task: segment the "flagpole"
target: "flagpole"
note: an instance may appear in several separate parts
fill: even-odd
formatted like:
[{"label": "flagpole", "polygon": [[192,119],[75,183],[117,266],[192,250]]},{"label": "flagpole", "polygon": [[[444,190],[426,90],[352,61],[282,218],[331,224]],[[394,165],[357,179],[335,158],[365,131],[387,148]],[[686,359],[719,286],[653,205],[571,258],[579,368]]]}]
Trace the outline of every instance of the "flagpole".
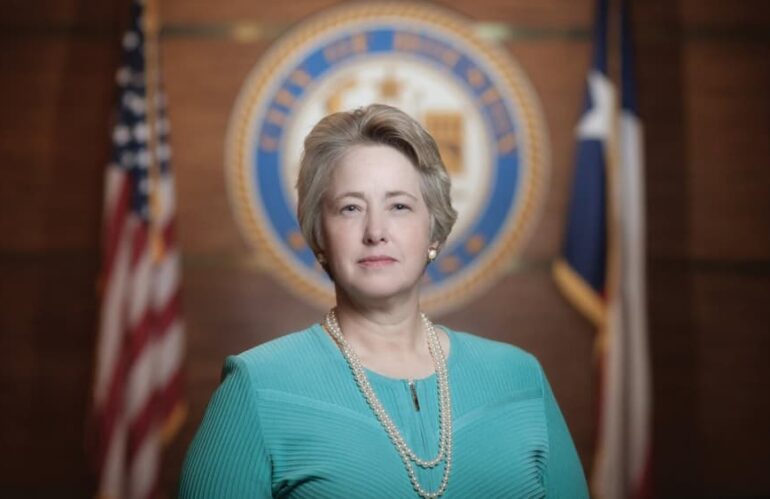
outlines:
[{"label": "flagpole", "polygon": [[[620,283],[620,267],[618,203],[618,189],[619,161],[620,153],[618,133],[620,124],[619,101],[619,92],[615,91],[612,96],[610,123],[605,151],[605,165],[607,193],[606,203],[607,233],[607,271],[605,293],[608,301],[617,295]],[[617,52],[614,48],[612,33],[618,33],[610,27],[618,23],[610,23],[615,17],[612,7],[615,2],[609,0],[607,11],[607,53],[608,57],[607,72],[607,78],[612,82],[620,81],[615,77],[613,69],[617,69]],[[605,321],[596,342],[596,354],[603,354],[607,352],[611,340],[608,335],[607,326],[607,319]]]},{"label": "flagpole", "polygon": [[[150,242],[153,259],[156,263],[162,260],[166,251],[166,245],[163,226],[164,222],[161,218],[164,198],[161,193],[161,169],[158,151],[158,100],[160,85],[159,43],[160,23],[159,4],[158,0],[145,0],[144,22],[145,34],[145,80],[147,108],[148,137],[150,196]],[[179,402],[162,424],[161,434],[163,442],[167,444],[177,435],[186,418],[188,410],[185,402]]]},{"label": "flagpole", "polygon": [[[614,476],[617,472],[624,473],[624,465],[615,461],[618,457],[623,461],[623,456],[610,455],[612,449],[618,450],[618,446],[612,444],[618,436],[616,431],[621,431],[617,414],[610,414],[618,401],[613,397],[623,396],[623,391],[612,385],[619,382],[618,370],[622,361],[623,338],[619,336],[619,324],[622,302],[620,298],[621,286],[621,266],[619,206],[619,176],[620,160],[619,129],[620,123],[619,94],[616,90],[611,95],[609,123],[604,150],[605,176],[606,258],[606,274],[604,283],[605,301],[605,316],[598,331],[594,346],[599,375],[600,408],[598,433],[590,483],[592,495],[598,499],[613,499],[624,496],[625,477]],[[618,50],[614,42],[619,33],[616,17],[616,1],[607,0],[604,23],[606,27],[604,45],[606,52],[606,78],[611,82],[618,82]]]},{"label": "flagpole", "polygon": [[150,217],[149,215],[151,249],[153,257],[156,262],[160,260],[165,250],[162,229],[159,218],[163,208],[161,205],[162,199],[159,192],[160,184],[160,165],[157,147],[157,106],[159,78],[158,65],[159,12],[157,0],[146,0],[143,19],[145,38],[145,71],[146,105],[148,134]]}]

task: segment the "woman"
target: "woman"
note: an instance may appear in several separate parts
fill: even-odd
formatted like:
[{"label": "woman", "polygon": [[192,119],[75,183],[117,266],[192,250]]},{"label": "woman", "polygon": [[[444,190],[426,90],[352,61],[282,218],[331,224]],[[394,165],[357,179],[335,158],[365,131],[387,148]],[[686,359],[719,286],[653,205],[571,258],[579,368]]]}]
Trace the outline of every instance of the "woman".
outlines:
[{"label": "woman", "polygon": [[181,497],[374,497],[587,497],[584,475],[572,441],[542,369],[534,357],[517,348],[433,325],[419,310],[419,284],[425,268],[437,256],[457,217],[449,198],[450,182],[433,139],[418,123],[399,110],[383,105],[373,105],[356,111],[332,114],[319,122],[307,137],[298,182],[298,217],[304,237],[335,284],[337,306],[320,323],[226,359],[222,384],[214,395],[185,461],[181,484]]}]

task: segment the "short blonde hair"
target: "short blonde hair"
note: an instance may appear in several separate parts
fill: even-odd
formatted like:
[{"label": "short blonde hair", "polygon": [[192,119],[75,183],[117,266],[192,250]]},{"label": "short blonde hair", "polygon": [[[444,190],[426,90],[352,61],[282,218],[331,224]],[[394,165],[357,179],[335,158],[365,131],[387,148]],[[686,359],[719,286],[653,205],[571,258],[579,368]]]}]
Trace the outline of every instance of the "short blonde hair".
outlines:
[{"label": "short blonde hair", "polygon": [[352,147],[364,145],[386,145],[394,148],[408,158],[420,175],[421,190],[430,214],[431,241],[443,246],[457,218],[457,211],[452,207],[450,194],[451,186],[450,178],[440,156],[435,140],[418,122],[399,109],[381,104],[373,104],[351,111],[330,114],[317,123],[305,139],[304,146],[297,183],[298,195],[297,214],[302,234],[313,252],[317,254],[323,250],[321,235],[321,205],[331,177],[332,170]]}]

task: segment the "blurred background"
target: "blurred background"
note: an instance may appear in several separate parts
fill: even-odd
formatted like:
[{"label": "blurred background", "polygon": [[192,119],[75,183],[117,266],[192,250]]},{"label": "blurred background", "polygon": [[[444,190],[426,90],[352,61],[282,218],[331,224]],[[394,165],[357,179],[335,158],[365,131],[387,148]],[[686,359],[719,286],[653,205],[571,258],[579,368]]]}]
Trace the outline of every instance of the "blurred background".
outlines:
[{"label": "blurred background", "polygon": [[[639,114],[645,129],[646,232],[648,320],[653,403],[650,484],[655,497],[768,497],[770,490],[770,244],[770,5],[766,0],[642,0],[630,2],[635,35]],[[0,497],[86,497],[94,495],[97,479],[92,454],[92,396],[99,320],[105,172],[112,155],[112,130],[124,31],[130,23],[130,1],[63,0],[5,0],[0,15],[0,360]],[[257,266],[229,207],[224,169],[225,134],[236,97],[249,71],[279,37],[306,17],[340,3],[331,1],[162,0],[159,4],[159,49],[171,131],[172,166],[176,179],[176,239],[181,259],[181,300],[178,313],[185,325],[186,348],[179,388],[188,410],[177,435],[165,449],[157,489],[160,497],[174,497],[183,456],[218,380],[224,357],[320,320],[323,310],[298,297]],[[456,0],[427,3],[465,16],[473,30],[496,27],[490,38],[518,61],[539,96],[550,138],[551,168],[540,217],[517,263],[504,270],[492,287],[463,307],[433,318],[447,326],[515,344],[537,355],[546,370],[588,474],[592,471],[599,403],[595,347],[596,327],[571,306],[554,283],[551,267],[561,254],[575,161],[575,126],[582,111],[586,73],[591,63],[594,0]]]}]

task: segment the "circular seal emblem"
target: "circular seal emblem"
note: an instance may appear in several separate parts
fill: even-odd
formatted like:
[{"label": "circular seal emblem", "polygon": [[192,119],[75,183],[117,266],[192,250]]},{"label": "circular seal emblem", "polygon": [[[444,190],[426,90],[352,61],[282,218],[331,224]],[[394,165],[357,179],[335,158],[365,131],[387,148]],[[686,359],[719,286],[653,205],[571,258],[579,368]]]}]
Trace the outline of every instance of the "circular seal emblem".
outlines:
[{"label": "circular seal emblem", "polygon": [[538,100],[523,72],[510,56],[478,39],[463,18],[433,7],[401,3],[364,3],[329,10],[297,26],[274,45],[246,78],[229,124],[226,158],[229,194],[241,230],[270,272],[309,302],[327,308],[333,301],[333,286],[302,237],[296,218],[296,181],[304,137],[324,115],[377,102],[396,106],[420,121],[435,138],[452,180],[452,199],[459,216],[453,232],[436,261],[427,267],[422,288],[423,307],[435,313],[449,310],[471,300],[500,277],[521,248],[538,212],[548,168],[547,142]]}]

